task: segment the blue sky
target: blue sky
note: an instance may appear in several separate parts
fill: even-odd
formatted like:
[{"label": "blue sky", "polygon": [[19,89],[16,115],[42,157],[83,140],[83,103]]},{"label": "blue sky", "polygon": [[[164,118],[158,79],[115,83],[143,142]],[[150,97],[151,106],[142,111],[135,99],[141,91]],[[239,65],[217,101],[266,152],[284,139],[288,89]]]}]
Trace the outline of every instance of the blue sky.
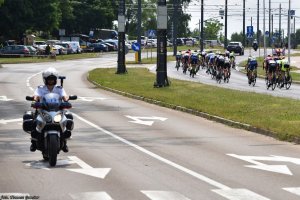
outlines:
[{"label": "blue sky", "polygon": [[[271,2],[271,14],[273,14],[273,30],[279,29],[279,6],[281,2],[281,28],[284,29],[285,35],[287,32],[287,15],[286,17],[289,4],[289,0],[265,0],[265,19],[266,32],[269,28],[269,2]],[[227,0],[228,4],[228,27],[227,32],[229,40],[231,35],[231,34],[235,32],[239,32],[243,30],[243,0]],[[224,17],[222,20],[219,14],[219,10],[225,8],[225,0],[204,0],[204,20],[210,18],[214,18],[218,19],[223,23],[225,23]],[[251,16],[252,18],[252,23],[255,33],[257,29],[257,0],[246,0],[245,8],[246,12],[246,16],[245,25],[250,27],[251,23]],[[198,24],[201,17],[201,0],[194,0],[186,11],[192,15],[192,19],[188,26],[192,29],[200,27]],[[296,21],[295,26],[295,30],[300,29],[300,0],[291,0],[291,10],[295,10]],[[260,30],[263,30],[263,0],[259,0],[260,8],[260,19],[259,26]],[[292,32],[294,27],[293,23],[293,19],[291,22]],[[222,30],[222,31],[224,35],[224,30]]]}]

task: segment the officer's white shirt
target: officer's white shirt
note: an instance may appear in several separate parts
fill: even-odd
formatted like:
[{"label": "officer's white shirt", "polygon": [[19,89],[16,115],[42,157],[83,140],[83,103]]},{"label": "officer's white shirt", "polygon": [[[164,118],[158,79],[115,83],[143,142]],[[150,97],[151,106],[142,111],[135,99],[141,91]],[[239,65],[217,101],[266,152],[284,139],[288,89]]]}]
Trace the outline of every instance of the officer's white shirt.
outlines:
[{"label": "officer's white shirt", "polygon": [[35,96],[39,96],[41,98],[47,94],[50,93],[55,93],[59,95],[61,96],[59,97],[67,96],[67,95],[64,89],[62,88],[64,87],[58,86],[54,86],[53,90],[51,91],[50,92],[46,85],[42,85],[40,86],[35,90],[34,94]]}]

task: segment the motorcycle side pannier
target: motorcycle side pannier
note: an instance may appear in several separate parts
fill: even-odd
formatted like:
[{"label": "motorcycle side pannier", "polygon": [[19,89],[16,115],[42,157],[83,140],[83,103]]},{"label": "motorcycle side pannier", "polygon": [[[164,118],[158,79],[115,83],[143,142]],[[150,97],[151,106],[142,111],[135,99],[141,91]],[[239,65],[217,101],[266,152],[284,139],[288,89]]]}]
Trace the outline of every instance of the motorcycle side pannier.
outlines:
[{"label": "motorcycle side pannier", "polygon": [[32,133],[31,132],[33,128],[33,112],[31,111],[26,111],[23,116],[23,130],[28,133]]}]

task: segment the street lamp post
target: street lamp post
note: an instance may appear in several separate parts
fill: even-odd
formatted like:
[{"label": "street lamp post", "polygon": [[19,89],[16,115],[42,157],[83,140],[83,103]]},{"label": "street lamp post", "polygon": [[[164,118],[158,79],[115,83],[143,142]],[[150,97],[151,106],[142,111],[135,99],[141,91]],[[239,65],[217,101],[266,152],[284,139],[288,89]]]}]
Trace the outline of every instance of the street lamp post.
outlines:
[{"label": "street lamp post", "polygon": [[227,10],[228,12],[227,7],[228,0],[225,0],[225,31],[224,46],[225,50],[227,47]]},{"label": "street lamp post", "polygon": [[204,47],[204,31],[203,27],[204,19],[204,3],[203,1],[205,0],[201,0],[201,36],[200,40],[201,52],[203,51]]},{"label": "street lamp post", "polygon": [[263,12],[264,10],[263,15],[263,32],[264,38],[263,36],[264,40],[264,57],[266,57],[266,40],[265,25],[265,0],[263,0]]},{"label": "street lamp post", "polygon": [[118,61],[117,74],[122,74],[127,72],[125,64],[125,0],[119,0],[118,17]]},{"label": "street lamp post", "polygon": [[289,4],[288,15],[288,34],[287,32],[288,36],[288,61],[290,64],[290,44],[291,40],[290,36],[291,38],[290,31],[290,27],[291,13],[291,0],[289,0]]},{"label": "street lamp post", "polygon": [[167,44],[167,11],[166,0],[158,0],[157,5],[158,3],[157,10],[157,61],[156,78],[156,82],[154,83],[154,87],[160,88],[161,87],[169,86],[169,82],[167,76],[167,50],[166,46]]}]

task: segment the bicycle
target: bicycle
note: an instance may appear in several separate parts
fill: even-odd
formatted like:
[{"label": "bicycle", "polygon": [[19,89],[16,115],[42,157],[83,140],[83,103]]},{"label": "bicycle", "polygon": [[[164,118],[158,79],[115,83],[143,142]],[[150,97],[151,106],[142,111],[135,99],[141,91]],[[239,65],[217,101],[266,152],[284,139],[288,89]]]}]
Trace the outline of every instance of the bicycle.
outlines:
[{"label": "bicycle", "polygon": [[281,72],[279,76],[278,77],[278,82],[277,80],[278,84],[277,82],[279,88],[282,89],[280,88],[284,87],[288,90],[291,86],[292,82],[292,76],[291,78],[290,74],[288,69],[283,77],[282,76]]},{"label": "bicycle", "polygon": [[176,61],[176,66],[175,67],[177,70],[178,71],[180,67],[180,59]]},{"label": "bicycle", "polygon": [[248,73],[248,83],[250,87],[252,85],[254,87],[256,83],[257,74],[256,69],[252,70],[249,70]]},{"label": "bicycle", "polygon": [[272,90],[274,90],[275,89],[277,82],[276,76],[274,72],[273,74],[272,72],[271,79],[268,78],[268,76],[266,76],[266,84],[268,90],[271,86]]}]

